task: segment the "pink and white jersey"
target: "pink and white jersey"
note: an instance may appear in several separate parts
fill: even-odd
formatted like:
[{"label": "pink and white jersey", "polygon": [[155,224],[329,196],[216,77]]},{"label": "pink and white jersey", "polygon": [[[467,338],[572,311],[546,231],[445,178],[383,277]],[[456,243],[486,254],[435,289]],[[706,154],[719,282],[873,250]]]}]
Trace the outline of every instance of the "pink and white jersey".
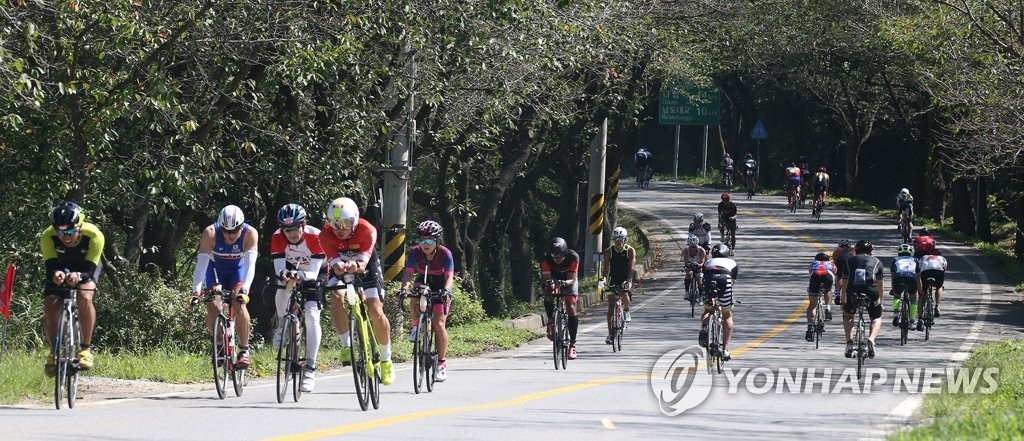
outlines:
[{"label": "pink and white jersey", "polygon": [[271,240],[271,257],[274,263],[275,274],[279,274],[283,269],[302,271],[304,280],[315,280],[326,256],[319,241],[320,230],[307,224],[303,230],[302,238],[296,243],[289,242],[281,229],[275,231]]},{"label": "pink and white jersey", "polygon": [[935,270],[946,271],[947,267],[947,261],[942,255],[924,255],[919,262],[919,271]]}]

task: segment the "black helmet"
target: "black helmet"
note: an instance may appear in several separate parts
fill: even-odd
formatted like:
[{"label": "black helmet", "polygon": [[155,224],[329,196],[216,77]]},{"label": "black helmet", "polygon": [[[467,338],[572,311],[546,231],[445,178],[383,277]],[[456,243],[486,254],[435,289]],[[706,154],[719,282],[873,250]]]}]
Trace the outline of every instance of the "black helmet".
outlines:
[{"label": "black helmet", "polygon": [[841,239],[838,244],[839,247],[850,247],[851,245],[850,240],[846,239]]},{"label": "black helmet", "polygon": [[62,201],[51,211],[50,216],[51,223],[55,229],[63,230],[78,229],[83,223],[85,217],[80,206],[74,202],[66,201]]},{"label": "black helmet", "polygon": [[568,251],[568,247],[566,242],[563,238],[559,237],[554,237],[551,241],[549,248],[549,254],[553,257],[557,257],[565,255]]},{"label": "black helmet", "polygon": [[417,228],[417,235],[424,237],[431,237],[440,238],[443,233],[443,228],[440,224],[435,221],[431,220],[427,220],[419,224]]},{"label": "black helmet", "polygon": [[867,240],[859,240],[855,246],[855,250],[857,254],[869,254],[873,251],[873,246],[871,242]]},{"label": "black helmet", "polygon": [[826,261],[830,260],[829,256],[825,253],[824,252],[820,252],[816,254],[815,259],[817,261]]},{"label": "black helmet", "polygon": [[929,230],[925,227],[923,228],[921,228],[919,232],[919,236],[930,236],[930,234]]},{"label": "black helmet", "polygon": [[712,257],[723,257],[727,256],[729,252],[729,248],[726,244],[722,243],[718,243],[711,249]]}]

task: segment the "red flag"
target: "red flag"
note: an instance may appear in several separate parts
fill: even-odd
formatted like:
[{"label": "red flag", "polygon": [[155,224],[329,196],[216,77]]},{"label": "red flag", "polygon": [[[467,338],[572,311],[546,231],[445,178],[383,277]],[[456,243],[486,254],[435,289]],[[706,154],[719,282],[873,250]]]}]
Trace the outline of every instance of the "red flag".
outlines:
[{"label": "red flag", "polygon": [[10,306],[13,289],[13,284],[15,273],[15,264],[10,264],[8,268],[4,284],[0,293],[0,311],[4,316],[6,320],[10,320]]}]

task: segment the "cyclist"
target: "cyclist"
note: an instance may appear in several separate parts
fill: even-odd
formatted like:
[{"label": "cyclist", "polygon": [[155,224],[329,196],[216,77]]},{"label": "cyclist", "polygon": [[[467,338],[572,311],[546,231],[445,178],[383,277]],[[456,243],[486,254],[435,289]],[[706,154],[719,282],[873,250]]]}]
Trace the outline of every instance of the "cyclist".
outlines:
[{"label": "cyclist", "polygon": [[875,354],[875,340],[881,328],[881,319],[882,311],[880,294],[884,289],[884,273],[883,266],[879,260],[871,255],[874,246],[868,240],[861,240],[856,243],[855,248],[856,255],[847,258],[847,272],[849,276],[848,285],[844,288],[842,301],[844,317],[844,329],[847,342],[845,354],[846,358],[852,358],[855,347],[852,334],[857,306],[856,302],[850,300],[850,294],[857,293],[862,293],[867,296],[868,302],[866,306],[871,322],[868,340],[868,357],[873,358]]},{"label": "cyclist", "polygon": [[754,179],[758,166],[758,162],[754,160],[754,156],[751,155],[751,153],[746,153],[746,158],[743,159],[743,179],[746,180],[746,186],[753,189],[754,188]]},{"label": "cyclist", "polygon": [[[808,326],[805,338],[809,342],[814,341],[814,323],[816,319],[816,310],[818,303],[818,295],[819,285],[824,284],[826,292],[824,296],[826,300],[830,297],[828,293],[832,288],[835,277],[836,269],[835,264],[829,261],[829,256],[822,252],[818,252],[809,268],[810,279],[807,292],[809,303],[806,313]],[[830,314],[826,309],[826,318],[830,318]]]},{"label": "cyclist", "polygon": [[801,170],[801,185],[802,183],[801,195],[806,199],[806,195],[810,193],[812,182],[812,176],[814,173],[811,169],[809,162],[806,156],[800,156],[800,161],[799,166]]},{"label": "cyclist", "polygon": [[[420,285],[426,285],[432,292],[440,292],[444,294],[445,304],[433,304],[431,324],[434,334],[438,357],[436,381],[442,382],[447,379],[446,358],[448,342],[448,336],[446,328],[446,320],[450,310],[454,277],[454,259],[449,249],[441,244],[443,236],[443,227],[434,220],[426,220],[417,226],[418,245],[412,248],[408,253],[401,285],[401,297],[408,296],[410,286],[415,278],[412,294],[418,294]],[[409,309],[411,320],[411,329],[407,339],[414,342],[417,338],[419,319],[421,313],[419,301],[410,300]],[[417,277],[420,273],[424,278]]]},{"label": "cyclist", "polygon": [[[847,262],[848,258],[856,255],[855,249],[851,245],[850,241],[846,239],[841,239],[832,254],[832,258],[836,269],[836,280],[834,294],[835,303],[840,304],[840,293],[845,291],[849,275]],[[826,299],[825,317],[826,321],[832,320],[831,307],[831,299]]]},{"label": "cyclist", "polygon": [[717,207],[718,211],[718,228],[720,232],[720,236],[724,236],[724,232],[726,228],[730,228],[733,233],[732,243],[726,244],[735,247],[735,232],[737,228],[736,219],[738,209],[735,203],[730,200],[730,194],[724,191],[721,195],[721,202],[719,202]]},{"label": "cyclist", "polygon": [[706,297],[717,289],[718,298],[705,297],[705,311],[702,316],[702,326],[698,339],[700,346],[708,347],[708,323],[714,303],[718,303],[722,310],[724,326],[723,324],[722,356],[725,361],[731,360],[731,356],[727,348],[734,328],[733,311],[733,281],[737,278],[738,270],[736,262],[728,257],[729,249],[727,245],[720,243],[711,248],[712,258],[704,264],[703,268]]},{"label": "cyclist", "polygon": [[351,198],[343,197],[334,200],[328,205],[325,225],[319,236],[319,241],[328,260],[329,276],[326,286],[330,289],[332,321],[342,346],[340,361],[345,364],[351,361],[352,342],[348,322],[348,312],[342,305],[345,287],[342,277],[345,273],[357,274],[356,284],[363,288],[364,305],[368,310],[373,331],[379,345],[380,355],[381,382],[386,385],[393,383],[394,379],[393,365],[391,360],[390,323],[383,311],[384,290],[383,277],[376,248],[377,230],[370,222],[360,217],[358,206]]},{"label": "cyclist", "polygon": [[791,162],[785,170],[785,176],[786,180],[785,187],[788,196],[788,200],[790,204],[795,202],[800,198],[801,177],[801,169]]},{"label": "cyclist", "polygon": [[931,235],[927,228],[921,228],[917,237],[914,238],[914,256],[916,259],[920,259],[926,255],[933,254],[937,249],[936,241]]},{"label": "cyclist", "polygon": [[[908,226],[908,231],[913,231],[913,197],[907,188],[902,188],[897,196],[896,201],[898,209],[898,217],[901,222],[906,219]],[[897,229],[899,229],[900,225],[898,222]]]},{"label": "cyclist", "polygon": [[575,346],[579,321],[576,304],[578,291],[578,283],[577,276],[580,260],[576,252],[568,248],[567,243],[560,237],[553,237],[547,252],[540,262],[545,293],[544,305],[547,318],[547,336],[552,341],[554,336],[554,325],[553,321],[554,305],[553,291],[556,286],[560,286],[563,290],[565,307],[568,317],[568,327],[570,338],[569,359],[577,359],[577,352]]},{"label": "cyclist", "polygon": [[[889,294],[893,296],[892,305],[894,314],[893,321],[893,326],[899,326],[900,292],[907,290],[910,300],[909,311],[911,324],[917,322],[918,302],[918,261],[912,256],[913,250],[909,244],[902,244],[898,246],[897,256],[893,259],[890,270],[892,277],[892,287]],[[921,323],[917,323],[917,330],[923,330]]]},{"label": "cyclist", "polygon": [[723,157],[721,164],[723,168],[723,180],[726,182],[731,182],[730,178],[733,174],[734,168],[734,160],[727,151]]},{"label": "cyclist", "polygon": [[[307,224],[307,211],[300,205],[292,203],[282,206],[277,213],[277,220],[279,227],[272,235],[270,252],[275,274],[279,284],[285,284],[289,281],[300,284],[304,303],[304,319],[306,326],[306,369],[303,373],[300,387],[302,392],[312,392],[315,385],[316,360],[322,337],[322,329],[320,321],[322,300],[318,295],[317,279],[321,275],[325,258],[325,254],[319,242],[320,229]],[[285,322],[284,318],[288,312],[291,292],[286,292],[282,287],[276,290],[275,303],[278,320],[278,326],[273,335],[273,344],[275,348],[280,347]]]},{"label": "cyclist", "polygon": [[822,165],[819,169],[814,178],[814,189],[815,197],[821,200],[822,207],[827,201],[828,191],[830,183],[830,178],[826,166]]},{"label": "cyclist", "polygon": [[637,167],[638,173],[643,179],[648,179],[650,175],[650,168],[653,162],[653,154],[642,146],[634,155],[634,159]]},{"label": "cyclist", "polygon": [[[687,239],[687,247],[682,251],[684,266],[684,283],[686,291],[686,300],[691,301],[689,292],[691,284],[691,272],[697,286],[702,286],[702,273],[701,269],[707,260],[707,254],[703,248],[699,246],[699,239],[691,233]],[[692,271],[685,271],[688,269],[692,269]]]},{"label": "cyclist", "polygon": [[693,222],[688,227],[688,233],[697,237],[702,248],[704,248],[705,252],[710,252],[711,244],[710,246],[711,235],[710,233],[711,227],[709,223],[705,221],[703,213],[695,213],[693,216]]},{"label": "cyclist", "polygon": [[[628,234],[626,229],[622,227],[617,227],[612,231],[613,245],[603,251],[604,262],[602,280],[608,280],[611,285],[620,285],[624,289],[621,298],[624,311],[624,321],[631,322],[631,317],[629,309],[631,283],[636,259],[635,249],[625,243]],[[607,318],[609,333],[605,344],[612,344],[613,336],[611,332],[613,310],[615,302],[619,296],[613,293],[609,296]]]},{"label": "cyclist", "polygon": [[[239,349],[237,367],[244,369],[252,363],[249,358],[250,318],[246,305],[249,301],[248,291],[255,276],[255,265],[257,258],[258,233],[255,228],[245,222],[244,214],[240,208],[234,205],[227,205],[219,212],[216,223],[206,227],[201,234],[196,266],[193,276],[191,305],[199,304],[201,289],[205,287],[205,291],[215,291],[227,286],[231,294],[231,307],[236,320]],[[220,313],[220,301],[211,301],[206,303],[207,311],[206,323],[212,334],[216,316]]]},{"label": "cyclist", "polygon": [[[105,243],[105,238],[96,225],[85,221],[85,214],[77,203],[62,200],[50,213],[50,226],[43,231],[41,237],[41,252],[47,276],[44,286],[44,329],[51,351],[55,342],[58,322],[63,306],[63,299],[59,297],[61,288],[78,289],[77,298],[81,336],[81,348],[78,355],[80,369],[87,370],[95,366],[90,345],[97,314],[92,301],[101,269],[100,257]],[[44,372],[48,377],[56,376],[56,366],[51,357],[47,354]]]},{"label": "cyclist", "polygon": [[919,278],[922,288],[929,278],[935,278],[935,307],[933,313],[935,318],[940,316],[939,306],[940,300],[944,291],[943,285],[944,279],[944,274],[947,269],[947,260],[941,256],[939,250],[935,249],[929,254],[922,257],[919,261],[918,269],[920,270]]}]

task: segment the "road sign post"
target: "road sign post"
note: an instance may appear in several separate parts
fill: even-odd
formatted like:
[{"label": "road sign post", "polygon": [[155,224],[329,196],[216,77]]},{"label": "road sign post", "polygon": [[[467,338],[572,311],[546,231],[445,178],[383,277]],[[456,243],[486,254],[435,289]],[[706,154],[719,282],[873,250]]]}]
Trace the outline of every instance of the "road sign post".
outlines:
[{"label": "road sign post", "polygon": [[751,131],[750,136],[751,139],[757,141],[757,166],[755,179],[760,182],[759,178],[761,167],[761,154],[760,156],[761,141],[766,140],[768,135],[766,128],[761,120],[758,119]]},{"label": "road sign post", "polygon": [[706,176],[707,126],[719,124],[720,102],[720,90],[716,87],[699,87],[689,86],[677,81],[668,81],[661,91],[659,101],[659,123],[665,125],[676,125],[676,132],[674,150],[675,154],[673,170],[674,176],[678,176],[679,144],[680,125],[701,125],[705,126],[704,164],[702,170]]}]

